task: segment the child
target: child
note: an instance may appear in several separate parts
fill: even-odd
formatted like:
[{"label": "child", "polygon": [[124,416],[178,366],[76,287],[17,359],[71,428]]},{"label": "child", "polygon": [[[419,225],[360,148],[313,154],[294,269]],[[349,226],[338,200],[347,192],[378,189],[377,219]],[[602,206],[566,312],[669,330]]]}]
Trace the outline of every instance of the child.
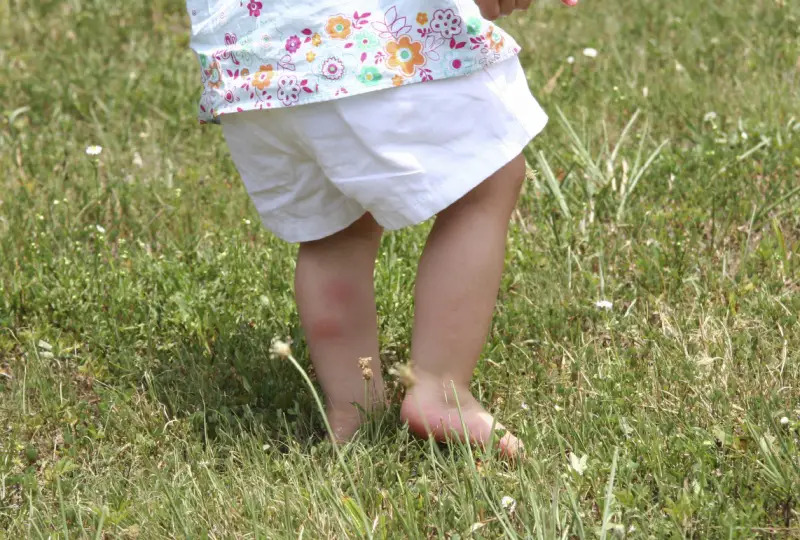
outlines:
[{"label": "child", "polygon": [[[346,440],[356,432],[362,420],[358,406],[369,410],[385,401],[379,356],[373,270],[382,233],[436,218],[418,267],[411,354],[415,383],[407,392],[400,415],[414,433],[442,440],[454,435],[463,438],[462,418],[471,444],[487,444],[494,429],[503,429],[469,392],[470,380],[487,336],[501,278],[508,224],[526,172],[522,150],[542,129],[548,119],[528,89],[514,40],[489,20],[529,7],[530,0],[186,0],[192,23],[192,46],[201,61],[204,90],[200,103],[200,121],[221,123],[231,154],[264,225],[280,238],[300,244],[295,279],[296,301],[316,374],[326,397],[328,418],[337,439]],[[507,431],[499,441],[499,448],[511,457],[522,445]],[[371,358],[371,391],[366,398],[359,358]],[[561,0],[573,6],[578,0]]]}]

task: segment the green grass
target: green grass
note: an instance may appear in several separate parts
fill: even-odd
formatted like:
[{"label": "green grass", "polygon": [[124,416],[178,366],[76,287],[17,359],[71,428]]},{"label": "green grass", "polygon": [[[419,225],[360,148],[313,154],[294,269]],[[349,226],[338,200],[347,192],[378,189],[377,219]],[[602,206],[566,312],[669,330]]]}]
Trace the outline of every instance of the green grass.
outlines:
[{"label": "green grass", "polygon": [[[548,0],[507,25],[526,47],[523,58],[532,86],[554,121],[529,149],[528,160],[537,170],[515,215],[507,270],[489,343],[476,374],[474,392],[525,440],[530,456],[516,467],[461,447],[440,447],[411,438],[392,412],[370,424],[344,452],[345,471],[325,438],[312,395],[291,365],[268,354],[272,337],[292,337],[299,362],[308,365],[290,289],[294,249],[263,231],[238,179],[217,127],[196,125],[194,114],[199,81],[181,1],[0,0],[0,531],[0,537],[115,537],[494,538],[703,538],[800,537],[800,3],[764,0],[588,2],[571,12]],[[377,273],[384,365],[407,361],[415,261],[428,226],[386,236]],[[96,161],[83,153],[90,143],[105,147]],[[601,298],[614,302],[607,313],[594,306]],[[594,60],[580,54],[589,45],[600,51]],[[500,503],[505,495],[517,501],[513,512]]]}]

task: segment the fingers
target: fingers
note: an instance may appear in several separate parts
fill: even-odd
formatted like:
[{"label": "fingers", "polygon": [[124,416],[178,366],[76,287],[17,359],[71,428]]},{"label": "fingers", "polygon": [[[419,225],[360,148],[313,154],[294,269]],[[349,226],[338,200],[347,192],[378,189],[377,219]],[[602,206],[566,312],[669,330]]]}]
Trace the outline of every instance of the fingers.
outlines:
[{"label": "fingers", "polygon": [[516,0],[500,0],[500,12],[502,16],[507,16],[511,14],[516,7]]},{"label": "fingers", "polygon": [[492,21],[498,18],[501,14],[499,0],[477,0],[477,3],[480,9],[482,16],[486,19]]}]

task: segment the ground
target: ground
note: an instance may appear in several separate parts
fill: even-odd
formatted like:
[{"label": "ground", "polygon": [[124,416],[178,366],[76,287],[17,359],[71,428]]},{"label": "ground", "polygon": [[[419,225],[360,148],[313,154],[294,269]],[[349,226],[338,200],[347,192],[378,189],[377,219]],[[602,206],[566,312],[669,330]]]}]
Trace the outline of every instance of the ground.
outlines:
[{"label": "ground", "polygon": [[[45,537],[375,537],[696,538],[800,537],[800,3],[780,0],[586,2],[572,11],[548,0],[505,24],[525,47],[522,59],[534,90],[553,120],[526,152],[533,169],[509,239],[508,266],[491,335],[473,390],[527,445],[527,457],[514,465],[460,446],[436,446],[411,437],[396,418],[402,385],[390,376],[395,406],[337,454],[321,435],[323,426],[311,392],[286,359],[269,357],[272,338],[288,339],[303,370],[309,366],[290,290],[294,249],[263,231],[232,166],[218,128],[194,122],[199,79],[180,0],[0,2],[0,523],[0,538]],[[428,225],[385,237],[377,274],[384,367],[407,363],[414,267]],[[84,153],[94,143],[104,148],[97,157]]]}]

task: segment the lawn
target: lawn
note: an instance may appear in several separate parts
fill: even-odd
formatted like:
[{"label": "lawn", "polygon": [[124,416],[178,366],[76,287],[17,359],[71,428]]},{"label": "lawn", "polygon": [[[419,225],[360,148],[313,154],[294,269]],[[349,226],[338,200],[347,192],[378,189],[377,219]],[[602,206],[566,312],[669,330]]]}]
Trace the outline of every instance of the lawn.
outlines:
[{"label": "lawn", "polygon": [[[287,359],[270,357],[270,340],[292,338],[294,353],[304,370],[309,364],[291,294],[294,249],[263,231],[228,156],[219,128],[194,121],[199,78],[181,0],[0,2],[0,538],[348,538],[736,538],[800,536],[800,2],[793,0],[588,1],[572,11],[548,0],[505,24],[525,47],[522,59],[536,94],[551,116],[551,126],[526,151],[532,170],[512,225],[505,277],[489,342],[476,373],[474,392],[528,445],[527,457],[514,465],[459,445],[439,446],[413,438],[396,418],[402,384],[389,375],[395,407],[370,423],[339,455],[326,439],[312,392]],[[408,362],[414,268],[428,224],[385,237],[376,274],[384,368]],[[90,144],[104,147],[97,157],[84,152]]]}]

